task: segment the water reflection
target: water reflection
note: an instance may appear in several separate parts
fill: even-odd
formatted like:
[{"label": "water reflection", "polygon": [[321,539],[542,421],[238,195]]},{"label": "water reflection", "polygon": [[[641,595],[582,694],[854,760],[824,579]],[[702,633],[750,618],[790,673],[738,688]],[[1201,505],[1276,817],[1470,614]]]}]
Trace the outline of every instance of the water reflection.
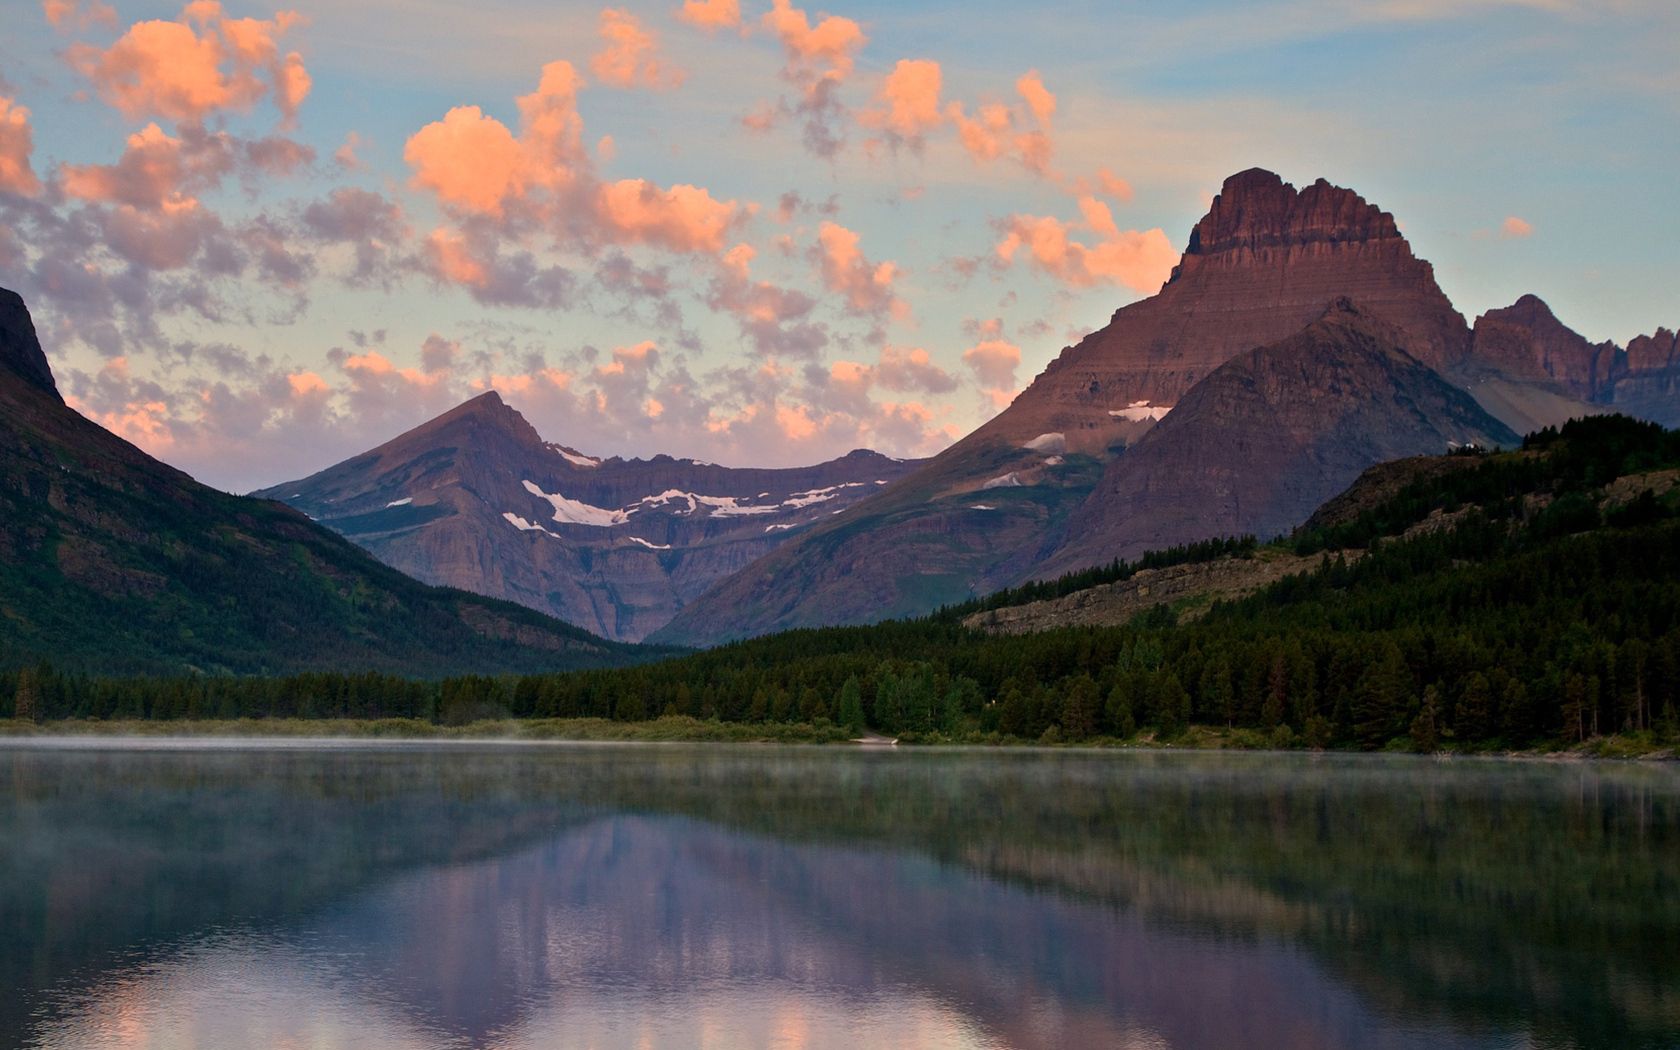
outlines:
[{"label": "water reflection", "polygon": [[[1669,771],[1328,762],[1222,756],[864,755],[833,751],[615,748],[482,752],[388,749],[371,752],[210,754],[0,752],[14,790],[0,804],[6,886],[33,888],[0,900],[7,982],[24,990],[18,1014],[0,1018],[29,1045],[48,1047],[1315,1047],[1676,1045],[1673,938],[1677,783]],[[1488,911],[1488,895],[1502,892],[1506,916]]]}]

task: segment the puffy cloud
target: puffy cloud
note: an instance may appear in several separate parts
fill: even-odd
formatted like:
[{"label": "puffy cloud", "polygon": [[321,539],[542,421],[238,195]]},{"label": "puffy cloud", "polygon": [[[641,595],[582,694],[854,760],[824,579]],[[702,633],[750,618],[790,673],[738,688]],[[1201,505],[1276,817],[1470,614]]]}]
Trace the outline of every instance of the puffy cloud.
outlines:
[{"label": "puffy cloud", "polygon": [[302,19],[294,12],[281,12],[271,19],[227,18],[217,0],[195,0],[184,7],[178,21],[152,20],[135,23],[107,49],[78,43],[64,53],[71,66],[90,80],[99,96],[130,118],[154,115],[180,122],[198,122],[221,110],[245,111],[270,92],[283,117],[290,121],[310,88],[310,78],[297,52],[280,53],[278,40]]},{"label": "puffy cloud", "polygon": [[956,389],[956,379],[932,361],[928,351],[922,348],[898,348],[889,346],[883,348],[875,374],[880,385],[888,389],[902,392],[917,390],[929,393],[946,393]]},{"label": "puffy cloud", "polygon": [[711,309],[734,315],[743,334],[761,354],[768,356],[813,356],[828,343],[826,328],[806,322],[817,301],[801,291],[783,288],[767,281],[754,281],[750,275],[750,265],[757,251],[746,243],[736,245],[722,256],[717,274],[712,280],[706,302]]},{"label": "puffy cloud", "polygon": [[528,251],[502,252],[495,233],[478,227],[466,231],[438,228],[428,234],[422,248],[421,268],[439,281],[464,287],[475,300],[483,304],[555,309],[571,306],[576,289],[576,277],[560,265],[543,265]]},{"label": "puffy cloud", "polygon": [[1057,102],[1055,95],[1046,88],[1037,70],[1030,70],[1016,81],[1017,92],[1026,103],[1037,123],[1048,127],[1056,110]]},{"label": "puffy cloud", "polygon": [[739,0],[685,0],[678,13],[679,19],[708,31],[739,28],[742,24]]},{"label": "puffy cloud", "polygon": [[29,110],[15,103],[11,98],[0,96],[0,192],[34,196],[40,189],[40,183],[32,168],[31,161],[33,141]]},{"label": "puffy cloud", "polygon": [[113,28],[117,25],[117,14],[114,8],[100,0],[42,0],[43,13],[50,26],[60,30],[85,29],[97,25]]},{"label": "puffy cloud", "polygon": [[1016,383],[1016,371],[1021,361],[1021,352],[1019,347],[1000,338],[985,339],[963,352],[963,360],[983,387],[1013,389]]},{"label": "puffy cloud", "polygon": [[830,289],[845,296],[848,307],[855,312],[867,314],[891,313],[901,317],[908,313],[908,306],[894,294],[892,285],[898,270],[892,262],[871,263],[861,252],[857,233],[835,222],[825,221],[819,226],[818,245],[815,250],[825,285]]},{"label": "puffy cloud", "polygon": [[1534,228],[1531,223],[1519,217],[1513,215],[1505,218],[1502,223],[1500,229],[1501,236],[1508,239],[1515,238],[1526,238],[1533,234]]},{"label": "puffy cloud", "polygon": [[322,245],[348,245],[353,255],[353,266],[345,277],[351,286],[389,285],[398,274],[397,254],[409,236],[401,207],[377,192],[351,187],[341,187],[332,191],[325,199],[312,202],[305,207],[299,217],[303,232]]},{"label": "puffy cloud", "polygon": [[521,134],[517,137],[500,121],[483,113],[477,105],[453,107],[442,119],[423,126],[406,141],[403,157],[414,171],[413,185],[432,191],[444,203],[465,211],[500,216],[506,204],[515,202],[533,188],[565,185],[585,162],[581,143],[582,122],[576,111],[576,96],[582,80],[568,61],[556,61],[544,66],[537,90],[517,100],[521,115]]},{"label": "puffy cloud", "polygon": [[736,201],[717,201],[703,188],[681,183],[665,190],[644,179],[624,179],[602,186],[598,197],[600,218],[623,241],[651,243],[677,252],[714,252],[721,251],[725,237],[741,216]]},{"label": "puffy cloud", "polygon": [[773,0],[772,9],[763,16],[763,25],[778,37],[786,53],[789,75],[799,83],[814,79],[842,79],[852,71],[857,53],[867,42],[867,37],[859,23],[848,18],[828,14],[812,25],[806,12],[792,6],[791,0]]},{"label": "puffy cloud", "polygon": [[205,136],[192,148],[180,138],[167,134],[154,122],[128,137],[125,149],[118,161],[111,165],[66,165],[60,171],[60,183],[67,196],[91,201],[118,202],[142,208],[156,208],[216,184],[232,167],[233,159],[225,140]]},{"label": "puffy cloud", "polygon": [[678,87],[684,78],[682,71],[668,66],[657,57],[657,40],[632,13],[622,9],[606,8],[600,13],[598,31],[604,47],[591,58],[590,69],[601,82],[614,87],[660,89]]},{"label": "puffy cloud", "polygon": [[[846,111],[839,98],[839,87],[854,69],[856,55],[868,41],[861,25],[852,19],[831,15],[822,16],[814,26],[804,10],[793,7],[790,0],[773,0],[772,9],[764,14],[761,24],[775,35],[782,44],[786,62],[781,76],[801,92],[792,112],[802,119],[802,136],[807,149],[820,157],[836,156],[843,144],[842,119]],[[755,119],[766,129],[774,117],[773,111],[746,118],[747,125],[753,128]]]},{"label": "puffy cloud", "polygon": [[1015,87],[1022,102],[1014,104],[992,101],[980,103],[971,114],[961,102],[953,101],[946,107],[945,114],[957,130],[960,143],[978,163],[988,163],[1002,156],[1011,156],[1034,174],[1049,177],[1053,147],[1050,130],[1057,103],[1055,95],[1047,89],[1037,71],[1032,70],[1018,78]]},{"label": "puffy cloud", "polygon": [[433,191],[441,201],[469,211],[500,214],[505,199],[523,192],[531,168],[524,147],[500,121],[485,115],[478,106],[460,106],[450,109],[442,120],[427,124],[408,139],[403,158],[414,170],[413,185]]},{"label": "puffy cloud", "polygon": [[879,108],[866,111],[860,116],[866,126],[880,129],[900,138],[914,141],[944,123],[945,116],[941,109],[942,71],[938,61],[905,59],[898,62],[893,71],[885,77],[877,94]]},{"label": "puffy cloud", "polygon": [[[543,266],[524,247],[545,236],[556,249],[592,253],[611,246],[644,245],[679,254],[721,252],[730,232],[748,213],[734,200],[718,200],[702,187],[680,184],[666,188],[636,177],[603,183],[596,175],[582,143],[583,126],[575,100],[582,81],[568,62],[546,65],[537,91],[518,99],[522,122],[518,136],[475,106],[456,107],[409,138],[404,155],[413,171],[413,185],[432,191],[455,217],[458,228],[436,230],[424,245],[425,269],[443,281],[464,285],[482,302],[553,304],[563,301],[571,290],[570,275],[557,266]],[[497,241],[505,241],[520,250],[505,253]]]},{"label": "puffy cloud", "polygon": [[[1079,203],[1084,219],[1079,223],[1067,223],[1050,216],[1014,215],[1000,223],[1005,235],[996,246],[996,257],[1007,266],[1024,248],[1030,263],[1065,283],[1079,288],[1110,282],[1145,294],[1158,290],[1179,258],[1162,229],[1122,231],[1117,227],[1107,206],[1093,197],[1081,197]],[[1072,239],[1071,233],[1082,230],[1098,235],[1095,244],[1086,244]]]},{"label": "puffy cloud", "polygon": [[875,365],[843,360],[834,362],[822,379],[828,390],[837,397],[835,404],[855,413],[865,412],[870,390],[877,387],[902,393],[916,391],[933,394],[953,392],[958,386],[956,378],[933,362],[929,353],[923,348],[904,348],[887,346],[882,349]]}]

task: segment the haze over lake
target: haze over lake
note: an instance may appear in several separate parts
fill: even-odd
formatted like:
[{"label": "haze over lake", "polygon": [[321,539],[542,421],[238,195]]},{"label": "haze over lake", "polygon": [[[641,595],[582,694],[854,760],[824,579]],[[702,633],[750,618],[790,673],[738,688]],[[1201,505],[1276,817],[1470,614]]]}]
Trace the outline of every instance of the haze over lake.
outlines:
[{"label": "haze over lake", "polygon": [[0,1045],[38,1047],[897,1047],[1659,1047],[1679,1045],[1680,775],[1670,766],[1212,754],[1028,752],[877,752],[773,747],[243,744],[114,746],[76,743],[0,750],[1,981]]}]

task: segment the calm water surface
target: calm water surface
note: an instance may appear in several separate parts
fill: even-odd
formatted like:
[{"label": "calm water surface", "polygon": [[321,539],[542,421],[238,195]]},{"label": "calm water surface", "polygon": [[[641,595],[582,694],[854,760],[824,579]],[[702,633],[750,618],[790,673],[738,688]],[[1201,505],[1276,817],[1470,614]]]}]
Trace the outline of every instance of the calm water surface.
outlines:
[{"label": "calm water surface", "polygon": [[1680,774],[1673,767],[1220,754],[893,752],[727,746],[69,745],[0,745],[0,994],[0,1046],[58,1048],[801,1048],[1680,1047]]}]

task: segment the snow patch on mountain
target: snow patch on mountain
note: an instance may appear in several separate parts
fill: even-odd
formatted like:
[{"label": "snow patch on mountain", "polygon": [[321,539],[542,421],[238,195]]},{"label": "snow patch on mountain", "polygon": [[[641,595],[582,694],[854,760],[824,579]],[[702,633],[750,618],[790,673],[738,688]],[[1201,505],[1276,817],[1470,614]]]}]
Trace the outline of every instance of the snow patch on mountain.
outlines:
[{"label": "snow patch on mountain", "polygon": [[630,515],[624,510],[613,510],[597,507],[557,494],[546,493],[535,483],[525,479],[523,486],[528,492],[548,502],[554,509],[553,520],[560,523],[584,525],[594,527],[610,527],[627,523]]},{"label": "snow patch on mountain", "polygon": [[1129,406],[1119,409],[1109,409],[1108,415],[1132,422],[1157,421],[1165,417],[1172,409],[1172,405],[1153,405],[1147,400],[1132,402]]}]

